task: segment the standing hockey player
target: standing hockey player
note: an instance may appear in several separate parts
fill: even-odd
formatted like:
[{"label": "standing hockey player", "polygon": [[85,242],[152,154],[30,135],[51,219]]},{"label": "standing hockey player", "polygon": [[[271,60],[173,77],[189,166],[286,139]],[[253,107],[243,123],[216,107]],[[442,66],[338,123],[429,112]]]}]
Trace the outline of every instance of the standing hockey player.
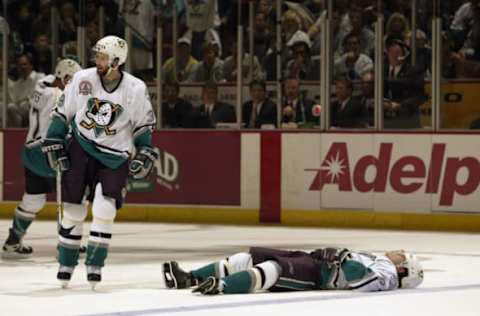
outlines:
[{"label": "standing hockey player", "polygon": [[[128,50],[126,41],[116,36],[106,36],[98,41],[94,48],[96,67],[79,71],[65,90],[52,114],[52,121],[47,134],[43,149],[50,156],[53,166],[58,161],[67,157],[69,161],[62,176],[63,217],[59,234],[59,253],[58,260],[60,265],[57,278],[66,287],[78,262],[83,226],[87,211],[83,200],[85,196],[91,202],[93,216],[87,248],[86,258],[87,278],[93,288],[101,279],[101,269],[104,265],[112,235],[112,227],[117,210],[121,208],[123,202],[128,174],[138,179],[146,177],[150,172],[158,156],[151,146],[152,130],[155,124],[155,117],[145,83],[122,70],[121,67],[126,61]],[[67,145],[65,139],[69,126],[72,130],[72,136]],[[135,155],[129,165],[129,159],[134,151]]]},{"label": "standing hockey player", "polygon": [[274,291],[333,290],[383,291],[401,288],[416,288],[423,280],[423,269],[414,255],[403,251],[390,251],[382,255],[375,255],[370,253],[350,251],[344,248],[328,248],[318,249],[309,253],[302,251],[287,251],[267,248],[251,247],[248,253],[239,253],[222,260],[188,272],[182,270],[175,261],[164,263],[164,279],[167,287],[181,289],[196,286],[193,292],[198,292],[202,294],[221,294],[250,293],[263,290]]},{"label": "standing hockey player", "polygon": [[51,169],[44,154],[42,153],[41,146],[47,132],[48,124],[50,118],[50,114],[63,90],[65,86],[75,73],[81,69],[76,61],[69,59],[63,59],[56,66],[54,75],[50,75],[43,78],[37,83],[36,88],[30,99],[31,105],[29,119],[29,128],[25,145],[22,151],[22,161],[24,166],[25,178],[25,192],[22,198],[22,202],[16,207],[14,216],[12,226],[9,230],[9,235],[2,248],[3,250],[2,257],[7,258],[24,258],[30,256],[33,251],[31,247],[23,245],[22,241],[30,225],[35,218],[37,213],[42,209],[45,203],[47,193],[52,192],[55,186],[55,171]]}]

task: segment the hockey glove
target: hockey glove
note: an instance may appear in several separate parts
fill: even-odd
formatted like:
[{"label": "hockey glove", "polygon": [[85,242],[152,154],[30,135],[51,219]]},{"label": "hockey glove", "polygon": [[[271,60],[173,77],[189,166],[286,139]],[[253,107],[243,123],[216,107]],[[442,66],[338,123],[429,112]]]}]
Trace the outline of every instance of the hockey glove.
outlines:
[{"label": "hockey glove", "polygon": [[129,167],[129,174],[131,178],[138,179],[143,179],[147,177],[152,170],[154,166],[154,162],[159,158],[159,154],[151,147],[141,147],[137,152],[133,159],[131,161]]},{"label": "hockey glove", "polygon": [[333,265],[339,266],[349,254],[349,250],[345,248],[325,248],[321,249],[318,249],[312,252],[311,251],[311,256],[315,259],[317,263],[326,264],[330,267]]},{"label": "hockey glove", "polygon": [[60,139],[45,139],[42,145],[42,150],[46,155],[49,166],[54,170],[58,170],[62,172],[68,170],[70,166],[70,163],[65,149],[64,140]]}]

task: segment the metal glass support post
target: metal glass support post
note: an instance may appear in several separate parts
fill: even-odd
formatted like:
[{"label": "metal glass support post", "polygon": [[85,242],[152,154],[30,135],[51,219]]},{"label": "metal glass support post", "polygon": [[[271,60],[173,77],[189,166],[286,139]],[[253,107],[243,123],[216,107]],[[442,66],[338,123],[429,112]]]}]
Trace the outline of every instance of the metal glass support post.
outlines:
[{"label": "metal glass support post", "polygon": [[250,55],[249,62],[249,81],[253,81],[254,63],[254,12],[255,14],[254,6],[254,2],[251,0],[249,2],[249,34],[249,51]]},{"label": "metal glass support post", "polygon": [[375,77],[375,83],[374,88],[375,92],[374,106],[375,108],[374,113],[375,131],[383,130],[383,119],[384,115],[383,111],[384,91],[384,75],[383,71],[384,41],[384,18],[381,3],[379,0],[378,9],[377,21],[375,25],[375,63],[374,67]]},{"label": "metal glass support post", "polygon": [[51,21],[50,25],[51,29],[52,53],[52,64],[55,68],[56,63],[57,63],[59,47],[59,32],[58,34],[59,26],[59,20],[58,9],[55,3],[52,3],[51,6],[50,11]]},{"label": "metal glass support post", "polygon": [[411,8],[411,62],[412,66],[416,66],[417,56],[417,43],[416,39],[417,27],[417,0],[412,0]]},{"label": "metal glass support post", "polygon": [[77,51],[80,64],[84,69],[87,65],[86,60],[86,40],[85,36],[86,14],[86,1],[84,0],[79,0],[79,9],[80,23],[77,29]]},{"label": "metal glass support post", "polygon": [[332,57],[332,45],[331,23],[331,16],[333,16],[334,5],[333,4],[333,0],[328,0],[327,6],[327,10],[325,22],[325,28],[322,32],[322,37],[324,33],[324,42],[321,46],[325,46],[325,55],[321,57],[325,59],[325,82],[323,83],[325,91],[325,98],[324,103],[322,110],[322,115],[324,118],[324,127],[326,130],[330,128],[330,108],[332,73],[333,60]]},{"label": "metal glass support post", "polygon": [[163,36],[163,30],[162,19],[159,11],[159,7],[157,7],[157,16],[156,45],[156,79],[157,77],[156,84],[156,107],[157,129],[162,129],[162,117],[163,115],[162,110],[163,93],[162,85],[163,81],[162,74],[163,76],[162,69],[162,58]]},{"label": "metal glass support post", "polygon": [[236,90],[237,88],[236,112],[237,122],[238,128],[241,128],[242,120],[241,115],[241,111],[243,96],[243,64],[243,53],[244,49],[243,36],[242,15],[242,2],[238,1],[237,38],[237,75]]},{"label": "metal glass support post", "polygon": [[5,128],[7,127],[7,116],[8,94],[8,47],[9,27],[7,21],[2,17],[0,17],[0,31],[2,35],[2,61],[3,65],[2,70],[2,84],[1,88],[2,96],[2,127]]},{"label": "metal glass support post", "polygon": [[178,25],[177,8],[176,1],[173,1],[172,24],[172,49],[173,59],[175,62],[173,63],[174,69],[174,80],[176,81],[178,77],[178,70],[177,66],[178,54],[177,44],[178,36]]},{"label": "metal glass support post", "polygon": [[431,118],[432,122],[431,123],[434,131],[440,130],[441,115],[440,111],[441,101],[441,57],[442,45],[441,30],[440,5],[440,1],[436,0],[433,2],[434,10],[433,8],[432,29],[432,63],[431,67],[432,69],[432,88],[431,109],[432,113]]},{"label": "metal glass support post", "polygon": [[328,67],[329,69],[327,54],[328,56],[329,46],[330,46],[327,39],[328,37],[328,20],[327,11],[329,10],[325,10],[321,15],[321,48],[320,83],[320,94],[321,102],[322,109],[320,119],[320,125],[322,130],[325,130],[328,123],[329,112],[328,108],[328,100],[327,96],[329,92],[328,85],[329,80],[327,76],[328,76]]},{"label": "metal glass support post", "polygon": [[99,12],[98,10],[99,16],[99,38],[103,38],[105,34],[105,13],[104,0],[100,1]]},{"label": "metal glass support post", "polygon": [[282,75],[282,67],[281,52],[282,48],[281,27],[281,23],[282,9],[281,11],[283,0],[277,0],[276,3],[276,65],[277,79],[276,85],[277,91],[277,125],[280,129],[282,122],[282,79],[281,81]]}]

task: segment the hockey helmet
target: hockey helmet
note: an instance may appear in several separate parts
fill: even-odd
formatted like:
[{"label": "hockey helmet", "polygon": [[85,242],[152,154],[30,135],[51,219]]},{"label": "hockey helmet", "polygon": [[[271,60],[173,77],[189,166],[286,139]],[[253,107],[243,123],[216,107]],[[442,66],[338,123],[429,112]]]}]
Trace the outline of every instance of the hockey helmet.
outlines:
[{"label": "hockey helmet", "polygon": [[93,49],[94,53],[102,53],[108,56],[109,65],[112,65],[115,59],[118,59],[118,65],[124,64],[127,58],[128,52],[128,47],[127,42],[123,39],[116,36],[110,35],[105,37],[104,37],[97,42]]},{"label": "hockey helmet", "polygon": [[60,79],[64,85],[67,83],[67,80],[71,79],[76,72],[82,69],[80,65],[75,61],[71,59],[61,59],[57,64],[54,72],[55,76],[56,77]]},{"label": "hockey helmet", "polygon": [[406,259],[402,263],[397,266],[405,269],[405,273],[400,278],[400,288],[414,288],[419,286],[423,282],[424,276],[423,269],[419,261],[416,256],[410,253],[406,252],[404,254]]}]

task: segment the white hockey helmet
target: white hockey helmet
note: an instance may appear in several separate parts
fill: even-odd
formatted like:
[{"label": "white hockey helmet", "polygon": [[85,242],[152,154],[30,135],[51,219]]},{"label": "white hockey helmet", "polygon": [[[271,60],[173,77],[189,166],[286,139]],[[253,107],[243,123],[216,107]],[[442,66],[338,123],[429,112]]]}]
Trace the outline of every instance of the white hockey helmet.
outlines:
[{"label": "white hockey helmet", "polygon": [[82,69],[80,65],[75,61],[71,59],[61,59],[57,64],[54,73],[55,77],[60,79],[65,86],[67,82],[67,81],[72,78],[74,74],[78,71]]},{"label": "white hockey helmet", "polygon": [[405,275],[400,278],[400,288],[414,288],[418,286],[423,282],[424,276],[423,269],[419,261],[416,256],[410,253],[406,252],[404,253],[406,260],[398,266],[406,269]]},{"label": "white hockey helmet", "polygon": [[107,55],[109,60],[109,65],[112,65],[115,59],[118,59],[118,64],[119,66],[125,63],[128,55],[128,47],[127,42],[123,39],[116,36],[110,35],[105,37],[104,37],[97,42],[93,49],[94,52],[98,53],[102,53]]}]

